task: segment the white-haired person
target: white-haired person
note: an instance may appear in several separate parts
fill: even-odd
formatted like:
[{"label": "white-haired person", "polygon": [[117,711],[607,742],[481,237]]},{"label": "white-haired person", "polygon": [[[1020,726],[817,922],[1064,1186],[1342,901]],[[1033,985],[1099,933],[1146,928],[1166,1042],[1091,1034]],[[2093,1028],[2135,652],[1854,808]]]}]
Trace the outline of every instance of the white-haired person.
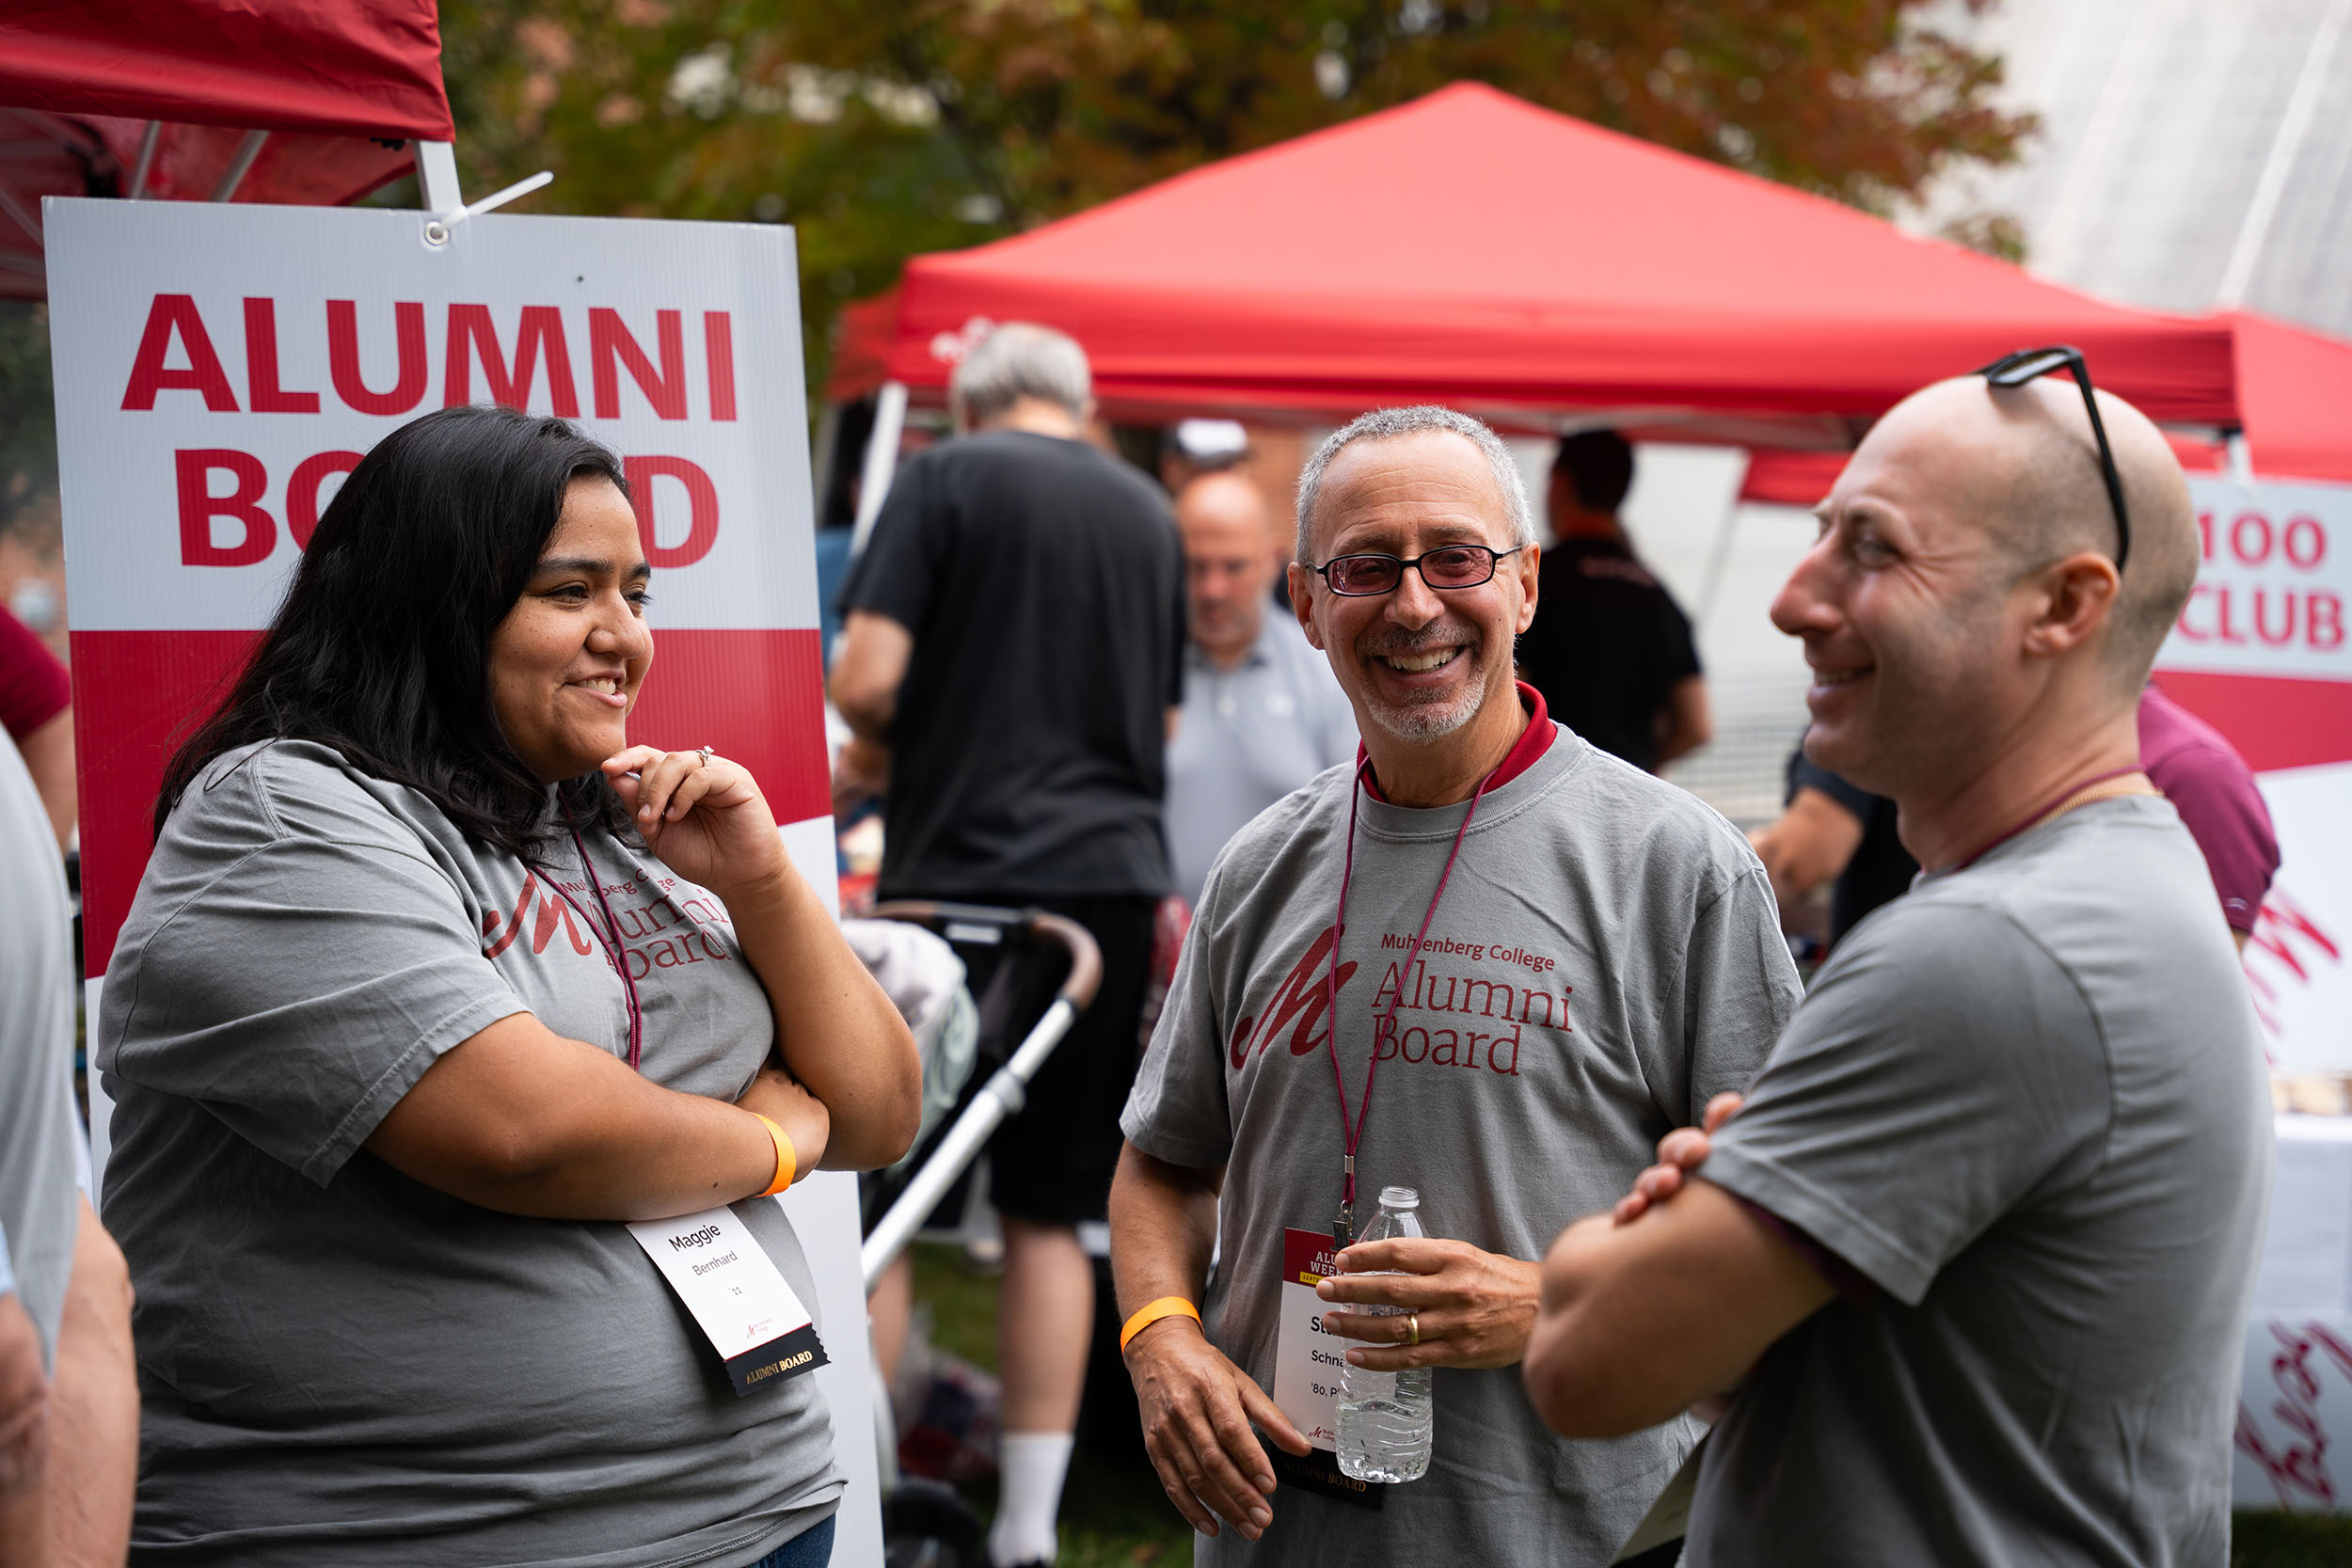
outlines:
[{"label": "white-haired person", "polygon": [[[991,1144],[991,1196],[1004,1222],[1007,1252],[1000,1309],[1003,1484],[989,1553],[999,1566],[1054,1560],[1057,1514],[1082,1390],[1094,1313],[1093,1273],[1075,1227],[1102,1220],[1120,1145],[1118,1117],[1134,1075],[1156,904],[1172,888],[1162,824],[1165,734],[1182,696],[1185,576],[1168,499],[1152,481],[1086,439],[1092,404],[1089,365],[1077,342],[1042,326],[1005,324],[957,366],[949,394],[961,436],[914,458],[898,475],[842,592],[846,626],[829,692],[855,736],[844,750],[836,800],[885,784],[880,895],[1043,908],[1086,926],[1102,950],[1098,996],[1030,1085],[1027,1103]],[[906,1288],[903,1270],[878,1293],[880,1313]],[[1055,975],[1015,1009],[1041,1013]],[[969,982],[977,995],[991,975],[976,963]]]},{"label": "white-haired person", "polygon": [[[1513,641],[1537,614],[1538,547],[1518,470],[1492,431],[1457,412],[1427,406],[1367,414],[1328,438],[1301,475],[1291,594],[1301,626],[1352,701],[1363,748],[1243,828],[1211,869],[1179,969],[1122,1121],[1128,1141],[1112,1198],[1113,1262],[1148,1448],[1205,1564],[1601,1563],[1626,1540],[1695,1441],[1696,1426],[1679,1416],[1608,1442],[1567,1444],[1546,1432],[1516,1372],[1536,1317],[1542,1250],[1564,1220],[1613,1197],[1646,1162],[1653,1132],[1692,1119],[1715,1091],[1744,1085],[1795,1006],[1800,992],[1763,869],[1738,832],[1700,802],[1554,723],[1534,689],[1514,681]],[[1434,1367],[1434,1449],[1425,1474],[1409,1483],[1351,1487],[1330,1478],[1328,1388],[1338,1350],[1372,1371]],[[1387,1183],[1416,1188],[1426,1239],[1355,1242]],[[1315,1302],[1295,1296],[1300,1274],[1323,1275]],[[1253,1422],[1287,1455],[1262,1449]]]}]

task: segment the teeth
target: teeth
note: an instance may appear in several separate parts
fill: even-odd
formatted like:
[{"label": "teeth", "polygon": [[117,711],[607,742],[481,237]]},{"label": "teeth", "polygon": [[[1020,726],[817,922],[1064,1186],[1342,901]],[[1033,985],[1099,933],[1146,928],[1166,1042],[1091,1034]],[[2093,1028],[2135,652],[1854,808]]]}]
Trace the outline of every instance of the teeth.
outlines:
[{"label": "teeth", "polygon": [[1458,647],[1448,647],[1419,655],[1400,654],[1382,656],[1383,661],[1403,673],[1422,673],[1439,668],[1453,659],[1460,651]]},{"label": "teeth", "polygon": [[579,683],[589,689],[607,695],[617,695],[619,690],[619,681],[609,677],[590,680]]},{"label": "teeth", "polygon": [[1867,667],[1850,667],[1835,669],[1816,668],[1813,673],[1816,683],[1822,686],[1831,686],[1846,683],[1859,678],[1867,673]]}]

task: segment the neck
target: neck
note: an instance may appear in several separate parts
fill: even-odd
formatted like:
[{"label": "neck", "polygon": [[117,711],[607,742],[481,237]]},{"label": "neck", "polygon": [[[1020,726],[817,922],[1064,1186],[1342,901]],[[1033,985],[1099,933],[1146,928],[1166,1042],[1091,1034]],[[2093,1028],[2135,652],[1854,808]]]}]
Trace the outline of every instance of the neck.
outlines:
[{"label": "neck", "polygon": [[1624,537],[1623,527],[1614,514],[1588,511],[1580,508],[1567,510],[1555,515],[1552,525],[1555,536],[1561,539],[1597,539],[1619,540]]},{"label": "neck", "polygon": [[982,432],[1017,431],[1068,439],[1080,439],[1084,433],[1079,420],[1059,404],[1040,398],[1023,397],[1003,414],[980,426]]},{"label": "neck", "polygon": [[1363,743],[1383,794],[1392,805],[1426,810],[1470,800],[1486,776],[1501,766],[1526,729],[1530,719],[1512,686],[1506,683],[1500,691],[1491,692],[1476,716],[1461,729],[1434,742],[1416,744],[1400,739],[1375,724],[1364,726]]},{"label": "neck", "polygon": [[2057,814],[2058,809],[2111,795],[2153,792],[2153,786],[2137,774],[2112,779],[2075,797],[2061,799],[2074,784],[2121,768],[2137,768],[2139,759],[2135,710],[2127,705],[2119,713],[2087,725],[2058,725],[2041,720],[1991,750],[1985,761],[1958,783],[1898,796],[1898,832],[1902,844],[1930,871],[1949,870],[2004,836]]},{"label": "neck", "polygon": [[1236,641],[1212,645],[1195,641],[1205,658],[1215,669],[1229,671],[1239,667],[1244,663],[1255,643],[1260,627],[1253,626],[1248,635]]}]

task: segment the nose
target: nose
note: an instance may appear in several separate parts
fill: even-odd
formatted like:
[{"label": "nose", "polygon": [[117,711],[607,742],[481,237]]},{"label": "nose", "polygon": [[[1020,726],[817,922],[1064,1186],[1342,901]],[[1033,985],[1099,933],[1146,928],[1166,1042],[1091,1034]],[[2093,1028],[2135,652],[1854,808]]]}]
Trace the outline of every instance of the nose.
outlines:
[{"label": "nose", "polygon": [[1831,596],[1835,568],[1830,557],[1831,539],[1826,535],[1797,564],[1771,605],[1770,616],[1774,626],[1785,634],[1798,638],[1835,630],[1839,616]]},{"label": "nose", "polygon": [[1393,623],[1417,631],[1438,618],[1444,611],[1444,602],[1417,568],[1408,568],[1403,574],[1399,584],[1391,594],[1386,616]]},{"label": "nose", "polygon": [[601,604],[586,639],[587,650],[602,655],[617,656],[634,662],[641,660],[650,653],[650,631],[644,621],[617,592],[607,596],[611,602]]}]

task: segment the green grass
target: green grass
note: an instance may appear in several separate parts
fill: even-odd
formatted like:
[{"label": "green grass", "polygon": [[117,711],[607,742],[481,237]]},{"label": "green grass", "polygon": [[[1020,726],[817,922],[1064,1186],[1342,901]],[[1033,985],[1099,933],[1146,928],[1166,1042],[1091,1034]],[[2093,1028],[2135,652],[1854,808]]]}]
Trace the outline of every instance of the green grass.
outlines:
[{"label": "green grass", "polygon": [[[1150,1468],[1103,1465],[1081,1450],[1073,1460],[1061,1508],[1059,1568],[1188,1568],[1193,1532],[1169,1503]],[[930,1307],[933,1345],[993,1372],[995,1369],[996,1280],[967,1270],[959,1254],[948,1248],[921,1245],[913,1248],[915,1301]],[[985,1520],[993,1516],[996,1490],[992,1482],[964,1485],[964,1496]]]},{"label": "green grass", "polygon": [[[1182,1568],[1190,1561],[1191,1532],[1147,1471],[1103,1465],[1079,1454],[1063,1496],[1059,1568]],[[951,1249],[919,1245],[914,1250],[915,1298],[931,1308],[934,1345],[993,1371],[995,1364],[996,1281],[970,1271]],[[2235,1515],[2232,1568],[2344,1568],[2352,1563],[2352,1518],[2242,1511]],[[993,1513],[994,1487],[988,1484],[966,1487],[966,1497],[985,1518]]]}]

